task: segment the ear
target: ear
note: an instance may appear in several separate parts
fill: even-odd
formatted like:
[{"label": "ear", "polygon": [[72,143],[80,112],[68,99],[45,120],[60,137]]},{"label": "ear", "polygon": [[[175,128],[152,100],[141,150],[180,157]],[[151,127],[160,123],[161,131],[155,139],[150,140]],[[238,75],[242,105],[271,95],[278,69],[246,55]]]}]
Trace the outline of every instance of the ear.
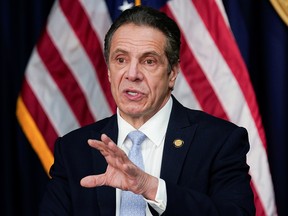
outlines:
[{"label": "ear", "polygon": [[169,86],[172,90],[173,89],[176,81],[176,79],[178,75],[180,67],[179,63],[175,64],[177,65],[174,65],[169,75]]},{"label": "ear", "polygon": [[110,70],[108,68],[108,79],[111,84]]}]

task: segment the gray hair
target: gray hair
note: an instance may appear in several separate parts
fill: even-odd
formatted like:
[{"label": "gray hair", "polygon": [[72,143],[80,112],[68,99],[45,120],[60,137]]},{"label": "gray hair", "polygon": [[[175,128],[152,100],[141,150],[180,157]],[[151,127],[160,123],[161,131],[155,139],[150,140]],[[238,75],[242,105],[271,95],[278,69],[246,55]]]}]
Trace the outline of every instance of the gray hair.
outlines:
[{"label": "gray hair", "polygon": [[105,37],[104,50],[104,55],[106,63],[109,64],[109,58],[111,43],[112,38],[116,30],[121,26],[125,24],[129,24],[131,23],[136,25],[141,26],[141,25],[151,27],[159,30],[165,35],[167,39],[166,46],[164,51],[169,63],[168,70],[169,74],[174,65],[175,65],[179,62],[180,48],[181,43],[180,39],[181,35],[180,36],[180,31],[176,23],[164,13],[152,8],[143,6],[135,6],[135,7],[125,10],[115,21],[111,26],[107,33]]}]

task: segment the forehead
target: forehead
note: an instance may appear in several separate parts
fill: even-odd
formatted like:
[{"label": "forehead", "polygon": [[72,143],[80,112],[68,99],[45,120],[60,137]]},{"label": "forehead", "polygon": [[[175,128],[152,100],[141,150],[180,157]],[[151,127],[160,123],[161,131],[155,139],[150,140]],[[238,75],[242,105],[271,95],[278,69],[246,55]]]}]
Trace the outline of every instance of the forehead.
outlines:
[{"label": "forehead", "polygon": [[129,51],[146,51],[150,49],[157,52],[162,53],[164,52],[166,42],[166,38],[164,34],[159,30],[150,26],[130,24],[132,23],[128,24],[125,24],[118,28],[115,32],[112,38],[111,43],[110,51],[113,52],[113,50],[118,49],[123,49]]}]

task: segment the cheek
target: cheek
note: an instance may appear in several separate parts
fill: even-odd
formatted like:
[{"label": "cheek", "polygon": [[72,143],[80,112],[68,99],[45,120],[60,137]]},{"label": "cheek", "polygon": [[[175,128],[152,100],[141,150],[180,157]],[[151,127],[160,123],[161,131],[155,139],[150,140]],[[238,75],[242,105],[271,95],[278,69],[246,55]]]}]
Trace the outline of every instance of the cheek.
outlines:
[{"label": "cheek", "polygon": [[154,80],[147,84],[149,89],[150,89],[151,94],[152,92],[153,97],[157,97],[162,94],[164,93],[162,92],[166,90],[163,89],[166,89],[166,85],[168,85],[164,83],[163,80],[159,79],[161,80],[156,81]]},{"label": "cheek", "polygon": [[113,94],[117,88],[115,88],[116,86],[116,81],[114,76],[110,74],[109,77],[110,87]]},{"label": "cheek", "polygon": [[119,96],[120,98],[121,91],[122,93],[123,88],[125,88],[125,86],[123,82],[122,84],[122,80],[120,76],[114,76],[116,75],[112,76],[111,75],[110,84],[111,86],[111,90],[116,100]]},{"label": "cheek", "polygon": [[115,86],[118,82],[119,76],[118,78],[116,73],[109,73],[109,82],[112,83],[110,84]]}]

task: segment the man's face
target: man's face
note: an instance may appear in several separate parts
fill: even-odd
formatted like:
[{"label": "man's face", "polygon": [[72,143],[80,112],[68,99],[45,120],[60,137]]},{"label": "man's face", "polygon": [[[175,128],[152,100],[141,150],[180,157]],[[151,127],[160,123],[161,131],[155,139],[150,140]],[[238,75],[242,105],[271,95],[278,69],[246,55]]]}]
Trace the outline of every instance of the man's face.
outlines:
[{"label": "man's face", "polygon": [[164,51],[166,40],[165,36],[160,30],[145,26],[137,26],[133,24],[125,24],[116,30],[112,38],[109,57],[108,74],[112,92],[114,99],[120,111],[120,114],[124,119],[137,128],[143,124],[165,105],[171,93],[169,89],[173,88],[177,76],[178,66],[173,67],[170,75],[168,72],[168,60]]}]

